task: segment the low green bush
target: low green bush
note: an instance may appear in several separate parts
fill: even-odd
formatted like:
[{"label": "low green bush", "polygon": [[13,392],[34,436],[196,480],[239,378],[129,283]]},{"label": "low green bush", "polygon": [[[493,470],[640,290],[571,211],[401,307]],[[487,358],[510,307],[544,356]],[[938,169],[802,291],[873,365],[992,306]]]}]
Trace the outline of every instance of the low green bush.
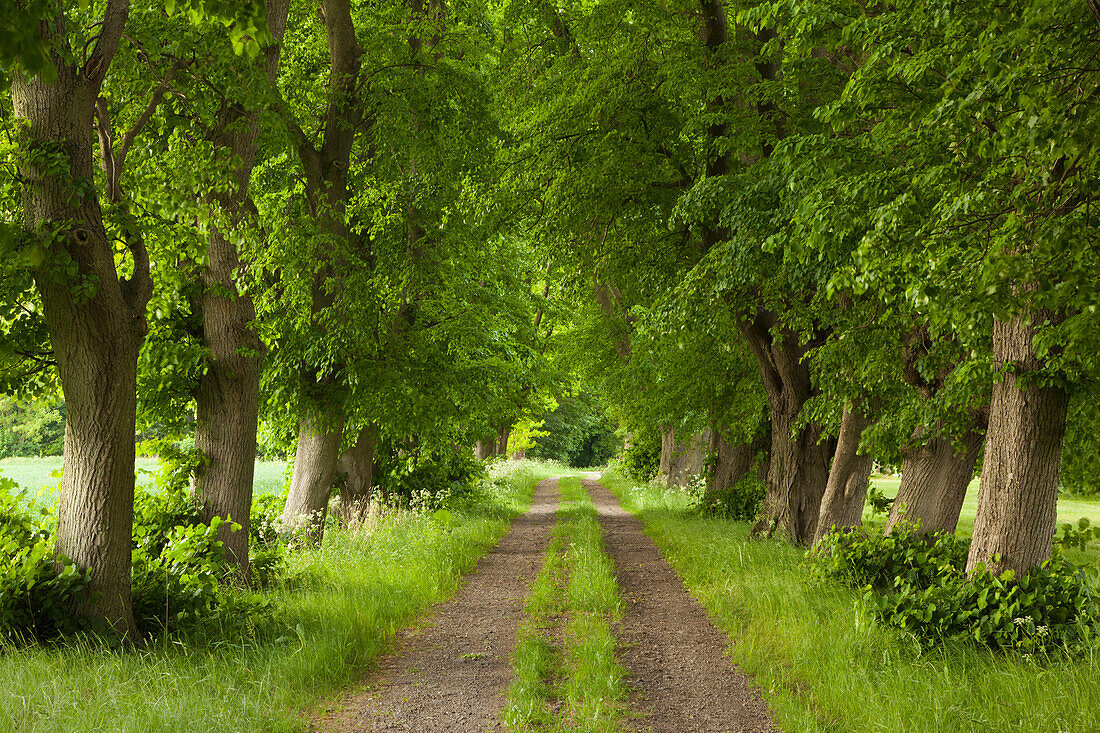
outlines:
[{"label": "low green bush", "polygon": [[921,535],[908,525],[896,525],[888,537],[856,528],[832,532],[807,555],[812,575],[863,591],[863,600],[882,623],[907,631],[924,644],[934,644],[946,639],[968,639],[991,648],[1029,653],[1060,650],[1077,653],[1095,648],[1100,637],[1100,604],[1090,572],[1067,561],[1061,553],[1062,542],[1056,544],[1053,558],[1019,579],[1010,570],[998,576],[982,573],[966,574],[969,540],[951,534]]},{"label": "low green bush", "polygon": [[[259,594],[240,588],[216,532],[227,522],[217,517],[208,524],[199,520],[199,507],[189,488],[194,456],[169,456],[153,477],[153,488],[139,488],[135,493],[132,545],[131,591],[136,624],[142,633],[153,635],[181,632],[200,633],[213,627],[222,635],[238,630],[250,632],[276,617],[276,609]],[[0,478],[0,637],[30,641],[42,641],[81,630],[82,622],[71,613],[87,584],[86,575],[67,559],[56,555],[52,541],[57,519],[51,509],[28,510],[31,505],[11,480]],[[267,587],[286,575],[286,552],[274,529],[280,497],[258,496],[250,531],[250,566],[253,586]]]},{"label": "low green bush", "polygon": [[413,509],[432,512],[444,508],[452,502],[464,500],[472,492],[479,481],[485,477],[485,468],[468,449],[446,445],[437,447],[425,447],[402,451],[393,448],[379,453],[383,458],[378,484],[388,501]]},{"label": "low green bush", "polygon": [[49,637],[78,630],[69,611],[86,585],[86,575],[64,558],[55,557],[50,533],[42,526],[50,521],[50,514],[44,510],[37,511],[37,516],[26,510],[27,505],[14,481],[0,477],[0,637],[12,640],[30,640]]},{"label": "low green bush", "polygon": [[629,447],[624,448],[621,454],[618,466],[630,479],[643,483],[647,482],[655,478],[659,470],[661,446],[659,433],[655,430],[639,430],[634,433]]},{"label": "low green bush", "polygon": [[687,486],[689,492],[693,498],[692,508],[705,516],[721,517],[732,520],[751,521],[755,519],[763,503],[766,493],[766,486],[754,470],[747,473],[733,485],[717,491],[706,491],[706,481],[701,477]]}]

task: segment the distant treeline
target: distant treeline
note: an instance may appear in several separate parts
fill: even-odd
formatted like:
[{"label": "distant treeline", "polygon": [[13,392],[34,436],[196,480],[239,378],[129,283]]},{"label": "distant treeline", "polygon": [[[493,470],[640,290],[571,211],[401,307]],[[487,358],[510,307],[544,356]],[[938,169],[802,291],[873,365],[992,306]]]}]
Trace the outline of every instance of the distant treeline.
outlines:
[{"label": "distant treeline", "polygon": [[43,402],[20,403],[10,399],[0,398],[0,458],[61,455],[64,441],[64,423],[65,407],[64,403],[54,404]]}]

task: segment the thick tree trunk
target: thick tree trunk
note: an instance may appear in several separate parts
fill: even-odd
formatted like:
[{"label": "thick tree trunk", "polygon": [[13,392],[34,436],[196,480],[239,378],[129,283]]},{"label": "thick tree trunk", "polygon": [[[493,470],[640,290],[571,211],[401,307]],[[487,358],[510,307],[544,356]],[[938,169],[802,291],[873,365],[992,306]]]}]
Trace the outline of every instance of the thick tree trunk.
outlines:
[{"label": "thick tree trunk", "polygon": [[319,544],[323,538],[324,521],[334,482],[343,430],[343,416],[340,407],[331,407],[308,406],[303,412],[300,422],[300,427],[291,484],[281,521],[284,530],[306,530],[310,539]]},{"label": "thick tree trunk", "polygon": [[994,385],[990,406],[989,425],[973,537],[967,564],[968,573],[983,565],[994,575],[1011,569],[1020,577],[1049,558],[1056,525],[1057,486],[1068,399],[1065,390],[1056,386],[1040,387],[1021,382],[1042,369],[1033,347],[1035,323],[1049,317],[1044,313],[1024,313],[1010,321],[994,320],[993,354],[996,366],[1011,364],[1014,368]]},{"label": "thick tree trunk", "polygon": [[236,532],[227,524],[218,529],[218,537],[224,544],[229,559],[243,582],[248,580],[249,532],[256,455],[260,368],[260,360],[257,351],[242,353],[236,349],[250,338],[258,343],[241,311],[251,311],[251,301],[223,299],[223,304],[215,304],[208,298],[204,308],[204,329],[213,357],[196,390],[196,411],[195,446],[207,460],[195,476],[195,493],[201,504],[201,519],[208,524],[213,517],[222,517],[240,525]]},{"label": "thick tree trunk", "polygon": [[815,534],[815,544],[834,528],[856,527],[862,525],[862,514],[874,460],[870,454],[861,454],[857,452],[863,431],[872,423],[857,406],[845,406],[836,448],[832,461]]},{"label": "thick tree trunk", "polygon": [[341,489],[341,515],[344,523],[362,519],[368,509],[374,484],[374,465],[378,434],[377,426],[371,424],[361,429],[355,444],[342,454],[338,460],[337,469],[344,477]]},{"label": "thick tree trunk", "polygon": [[[116,270],[114,241],[105,230],[93,174],[93,123],[99,87],[116,51],[129,9],[123,2],[108,5],[91,53],[81,68],[66,57],[64,17],[39,25],[47,41],[63,46],[55,57],[59,77],[50,85],[15,74],[11,80],[14,115],[26,121],[19,134],[19,146],[28,154],[21,163],[25,225],[42,263],[34,270],[67,407],[61,495],[54,548],[88,573],[89,585],[74,614],[104,621],[117,632],[136,636],[130,585],[134,478],[137,357],[146,332],[144,313],[151,291],[148,256],[138,232],[129,232],[126,244],[133,259],[133,276],[121,281]],[[47,163],[59,158],[59,167],[38,163],[44,156]],[[39,233],[57,231],[48,240]]]},{"label": "thick tree trunk", "polygon": [[758,456],[766,447],[766,431],[759,431],[751,442],[731,443],[725,439],[720,425],[714,423],[711,429],[710,452],[715,458],[714,470],[708,475],[703,504],[711,504],[721,495],[728,492],[747,474],[752,470]]},{"label": "thick tree trunk", "polygon": [[495,443],[494,454],[498,456],[508,457],[507,449],[511,431],[511,425],[499,427]]},{"label": "thick tree trunk", "polygon": [[[260,377],[263,345],[251,327],[256,313],[250,296],[237,289],[236,275],[240,263],[234,239],[215,227],[208,232],[208,263],[201,276],[202,291],[193,305],[202,316],[204,343],[210,350],[210,359],[196,389],[196,423],[195,446],[207,458],[203,469],[195,476],[195,492],[201,503],[201,520],[208,523],[215,517],[230,518],[242,527],[237,531],[224,524],[217,532],[240,579],[248,580],[248,543],[255,460]],[[230,152],[239,163],[234,173],[236,188],[220,200],[232,227],[243,228],[252,217],[248,186],[257,151],[258,114],[243,112],[233,105],[222,114],[212,141]],[[266,51],[265,72],[268,83],[274,83],[290,0],[267,0],[267,23],[276,43]]]},{"label": "thick tree trunk", "polygon": [[769,536],[778,530],[793,543],[809,544],[815,536],[821,501],[827,484],[832,447],[829,441],[819,442],[820,428],[813,424],[795,430],[802,407],[814,393],[808,368],[802,360],[806,350],[793,333],[783,331],[783,341],[776,341],[771,332],[776,320],[772,314],[762,311],[754,319],[743,324],[742,330],[759,366],[769,405],[771,437],[767,493],[760,517],[753,528],[753,534]]},{"label": "thick tree trunk", "polygon": [[957,449],[955,440],[938,436],[903,451],[901,482],[886,525],[886,535],[899,521],[914,525],[918,533],[954,532],[977,459],[985,439],[985,410],[980,415],[976,415],[968,430],[960,439],[961,446]]},{"label": "thick tree trunk", "polygon": [[484,460],[493,456],[496,448],[496,438],[489,440],[481,440],[477,441],[474,451],[475,453],[475,458],[479,460]]},{"label": "thick tree trunk", "polygon": [[692,436],[686,441],[678,440],[674,429],[670,427],[661,429],[662,447],[660,461],[660,466],[657,479],[670,487],[686,485],[693,477],[702,474],[707,449],[711,440],[709,431]]}]

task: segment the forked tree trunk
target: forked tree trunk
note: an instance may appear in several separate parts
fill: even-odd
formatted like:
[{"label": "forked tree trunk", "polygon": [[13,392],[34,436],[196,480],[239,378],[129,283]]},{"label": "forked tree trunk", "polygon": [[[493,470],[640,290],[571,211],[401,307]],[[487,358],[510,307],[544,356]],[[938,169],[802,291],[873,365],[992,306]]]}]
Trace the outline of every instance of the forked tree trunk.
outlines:
[{"label": "forked tree trunk", "polygon": [[1043,369],[1033,347],[1036,321],[1046,320],[1048,313],[1023,313],[1010,321],[995,320],[993,330],[993,354],[996,366],[1011,364],[1015,367],[994,385],[990,406],[989,425],[973,537],[967,564],[967,572],[974,572],[982,563],[992,575],[1012,569],[1019,578],[1050,557],[1056,524],[1057,487],[1068,398],[1062,387],[1029,385],[1021,381]]},{"label": "forked tree trunk", "polygon": [[324,407],[311,405],[304,409],[300,422],[299,434],[291,483],[281,522],[285,530],[306,531],[311,540],[318,544],[323,540],[324,521],[334,482],[343,430],[343,411],[337,406]]},{"label": "forked tree trunk", "polygon": [[769,405],[771,437],[767,491],[760,517],[753,527],[753,534],[769,536],[778,531],[795,544],[809,544],[815,537],[821,502],[827,484],[832,447],[828,441],[819,442],[820,428],[813,424],[795,430],[802,407],[814,393],[808,368],[802,361],[806,348],[799,345],[795,335],[784,330],[782,342],[777,342],[770,332],[776,321],[771,314],[761,311],[753,321],[742,324],[742,330],[759,366]]},{"label": "forked tree trunk", "polygon": [[[250,295],[237,289],[236,274],[240,263],[235,241],[216,227],[209,231],[207,265],[201,276],[202,293],[196,300],[197,310],[202,316],[204,343],[210,350],[210,359],[195,391],[196,409],[195,445],[207,460],[195,478],[195,492],[201,503],[201,520],[208,523],[215,517],[229,518],[241,527],[234,532],[229,524],[221,526],[217,532],[240,579],[248,582],[249,528],[253,488],[261,363],[263,345],[251,326],[256,314]],[[220,118],[213,142],[227,150],[239,164],[234,172],[235,188],[220,201],[232,227],[243,228],[251,218],[248,185],[257,152],[258,115],[230,107]],[[276,44],[266,50],[265,71],[269,84],[275,81],[290,0],[266,0],[267,22]]]},{"label": "forked tree trunk", "polygon": [[362,519],[368,508],[374,484],[374,465],[378,434],[377,425],[371,424],[362,428],[355,443],[338,458],[337,470],[345,476],[341,491],[341,517],[344,523]]},{"label": "forked tree trunk", "polygon": [[[24,223],[42,258],[34,273],[67,406],[62,481],[55,550],[89,573],[87,592],[79,601],[73,615],[94,618],[123,634],[137,636],[132,610],[130,581],[134,480],[137,357],[146,332],[144,313],[151,291],[148,257],[139,233],[130,232],[126,242],[133,258],[133,276],[121,281],[116,270],[114,241],[105,231],[93,169],[93,123],[98,90],[116,52],[129,9],[125,4],[111,3],[103,17],[93,50],[81,68],[73,64],[67,48],[64,16],[39,24],[45,40],[61,47],[54,58],[59,77],[50,85],[13,74],[11,90],[15,116],[27,122],[20,128],[18,144],[28,155],[21,159]],[[48,241],[41,232],[58,232]]]},{"label": "forked tree trunk", "polygon": [[901,482],[886,525],[886,535],[899,521],[911,524],[918,533],[954,532],[978,456],[984,443],[986,418],[984,409],[972,422],[968,430],[960,439],[958,449],[955,441],[941,436],[934,437],[921,444],[903,451]]},{"label": "forked tree trunk", "polygon": [[843,414],[835,452],[832,461],[814,539],[815,544],[835,528],[846,528],[860,526],[874,458],[869,454],[857,453],[863,431],[871,425],[871,420],[865,416],[858,406],[845,406]]}]

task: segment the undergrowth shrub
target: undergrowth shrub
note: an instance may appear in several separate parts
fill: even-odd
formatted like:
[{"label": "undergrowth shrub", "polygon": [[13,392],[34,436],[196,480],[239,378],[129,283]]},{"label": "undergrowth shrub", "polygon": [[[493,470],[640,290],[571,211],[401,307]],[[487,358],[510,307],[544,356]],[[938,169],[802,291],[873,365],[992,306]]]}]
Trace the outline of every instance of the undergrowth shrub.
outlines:
[{"label": "undergrowth shrub", "polygon": [[[144,634],[178,633],[223,635],[254,632],[261,626],[270,626],[277,618],[277,609],[260,594],[240,587],[216,531],[227,522],[217,517],[208,524],[199,521],[199,507],[188,487],[196,456],[168,453],[159,471],[153,472],[153,487],[136,489],[131,549],[132,553],[131,587],[135,621]],[[32,512],[15,482],[0,477],[0,636],[13,640],[42,641],[95,626],[74,618],[72,610],[87,585],[86,574],[66,559],[55,555],[53,541],[56,518],[53,512],[44,508]],[[286,554],[273,527],[278,497],[257,497],[257,518],[250,527],[250,564],[253,587],[266,587],[286,575]]]},{"label": "undergrowth shrub", "polygon": [[389,501],[410,509],[421,511],[435,511],[444,508],[453,502],[460,502],[467,499],[479,481],[485,477],[485,468],[473,455],[470,450],[448,446],[444,446],[403,451],[390,450],[383,460],[381,474],[378,478],[379,487]]},{"label": "undergrowth shrub", "polygon": [[993,648],[1030,653],[1062,649],[1075,654],[1097,646],[1100,636],[1100,602],[1091,570],[1077,566],[1062,557],[1063,541],[1056,542],[1053,558],[1020,579],[1009,570],[997,577],[980,571],[968,577],[965,570],[970,541],[951,534],[920,535],[910,525],[896,525],[887,537],[857,528],[833,531],[806,556],[812,576],[861,590],[864,602],[882,623],[907,631],[923,643],[934,644],[946,639],[965,639]]},{"label": "undergrowth shrub", "polygon": [[691,507],[703,515],[720,517],[732,520],[745,521],[755,520],[766,495],[766,484],[761,480],[756,471],[752,470],[748,472],[732,485],[719,490],[707,492],[705,479],[699,477],[688,485],[687,489],[693,498]]},{"label": "undergrowth shrub", "polygon": [[27,640],[46,638],[79,630],[69,611],[87,584],[86,574],[65,558],[55,557],[48,525],[53,517],[44,509],[33,514],[25,508],[27,504],[14,481],[0,477],[0,637],[12,640]]},{"label": "undergrowth shrub", "polygon": [[655,478],[659,470],[661,447],[659,432],[652,430],[640,430],[633,434],[630,446],[624,448],[619,459],[618,467],[631,479],[636,482],[645,483]]}]

